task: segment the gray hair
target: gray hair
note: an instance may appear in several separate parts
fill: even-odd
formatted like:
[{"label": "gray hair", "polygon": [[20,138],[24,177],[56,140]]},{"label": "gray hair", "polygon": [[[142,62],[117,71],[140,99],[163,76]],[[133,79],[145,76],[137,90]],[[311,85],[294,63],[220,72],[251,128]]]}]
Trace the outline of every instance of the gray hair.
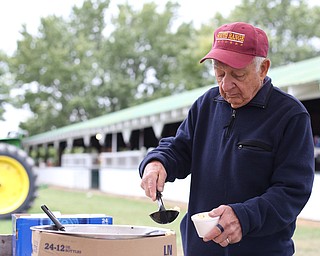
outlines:
[{"label": "gray hair", "polygon": [[257,72],[259,71],[262,64],[266,59],[265,57],[256,56],[252,61],[252,63],[254,63],[256,67],[256,72]]}]

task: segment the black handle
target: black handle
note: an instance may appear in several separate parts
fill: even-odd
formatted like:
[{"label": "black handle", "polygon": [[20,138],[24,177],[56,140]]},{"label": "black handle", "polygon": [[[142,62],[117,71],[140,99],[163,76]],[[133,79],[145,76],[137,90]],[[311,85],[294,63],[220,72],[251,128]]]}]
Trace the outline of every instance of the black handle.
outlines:
[{"label": "black handle", "polygon": [[162,194],[161,192],[157,190],[156,194],[156,198],[158,203],[159,209],[159,211],[166,211],[166,210],[163,203],[162,198]]},{"label": "black handle", "polygon": [[46,205],[41,205],[41,208],[48,216],[53,222],[58,230],[63,231],[65,231],[65,228],[54,215]]}]

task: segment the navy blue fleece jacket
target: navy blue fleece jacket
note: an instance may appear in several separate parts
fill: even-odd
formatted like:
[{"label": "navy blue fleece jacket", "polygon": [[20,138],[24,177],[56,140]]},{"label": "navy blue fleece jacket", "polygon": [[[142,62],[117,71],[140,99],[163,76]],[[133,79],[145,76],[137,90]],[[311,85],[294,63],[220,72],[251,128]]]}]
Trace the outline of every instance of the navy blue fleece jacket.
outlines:
[{"label": "navy blue fleece jacket", "polygon": [[[167,181],[173,182],[176,178],[182,179],[191,174],[190,193],[188,211],[181,223],[182,240],[185,256],[242,255],[277,256],[293,255],[294,249],[292,238],[295,228],[296,218],[306,203],[311,193],[314,173],[314,149],[309,115],[303,105],[293,97],[288,95],[272,85],[270,78],[266,77],[263,86],[254,98],[247,105],[234,110],[221,96],[217,87],[210,89],[193,104],[186,118],[178,129],[175,137],[164,138],[160,141],[159,146],[148,154],[139,167],[141,176],[147,163],[154,159],[160,160],[168,173]],[[213,242],[204,242],[198,237],[190,217],[194,213],[212,210],[220,205],[227,205],[231,206],[239,219],[242,229],[242,241],[224,248]]]}]

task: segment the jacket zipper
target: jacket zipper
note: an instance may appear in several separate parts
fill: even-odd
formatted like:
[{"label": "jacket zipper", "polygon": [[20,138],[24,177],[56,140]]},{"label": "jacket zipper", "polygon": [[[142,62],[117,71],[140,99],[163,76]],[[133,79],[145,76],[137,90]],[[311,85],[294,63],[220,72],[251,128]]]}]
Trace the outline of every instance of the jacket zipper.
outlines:
[{"label": "jacket zipper", "polygon": [[232,114],[228,125],[224,127],[227,128],[226,135],[226,137],[229,137],[231,133],[234,123],[236,116],[236,111],[235,109],[232,110]]},{"label": "jacket zipper", "polygon": [[244,140],[246,141],[241,141],[237,143],[238,149],[249,148],[247,149],[259,150],[263,150],[268,152],[272,152],[272,146],[263,142],[254,140]]}]

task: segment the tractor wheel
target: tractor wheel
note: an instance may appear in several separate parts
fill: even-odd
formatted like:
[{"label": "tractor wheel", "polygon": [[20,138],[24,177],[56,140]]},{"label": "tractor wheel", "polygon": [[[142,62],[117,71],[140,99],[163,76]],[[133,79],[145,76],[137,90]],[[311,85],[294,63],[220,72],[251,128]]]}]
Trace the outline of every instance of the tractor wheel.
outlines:
[{"label": "tractor wheel", "polygon": [[14,213],[24,212],[30,208],[36,196],[37,188],[36,183],[36,175],[34,174],[32,169],[34,164],[33,160],[27,155],[27,153],[19,148],[9,144],[0,143],[0,193],[1,197],[0,204],[0,219],[11,218],[11,214]]}]

